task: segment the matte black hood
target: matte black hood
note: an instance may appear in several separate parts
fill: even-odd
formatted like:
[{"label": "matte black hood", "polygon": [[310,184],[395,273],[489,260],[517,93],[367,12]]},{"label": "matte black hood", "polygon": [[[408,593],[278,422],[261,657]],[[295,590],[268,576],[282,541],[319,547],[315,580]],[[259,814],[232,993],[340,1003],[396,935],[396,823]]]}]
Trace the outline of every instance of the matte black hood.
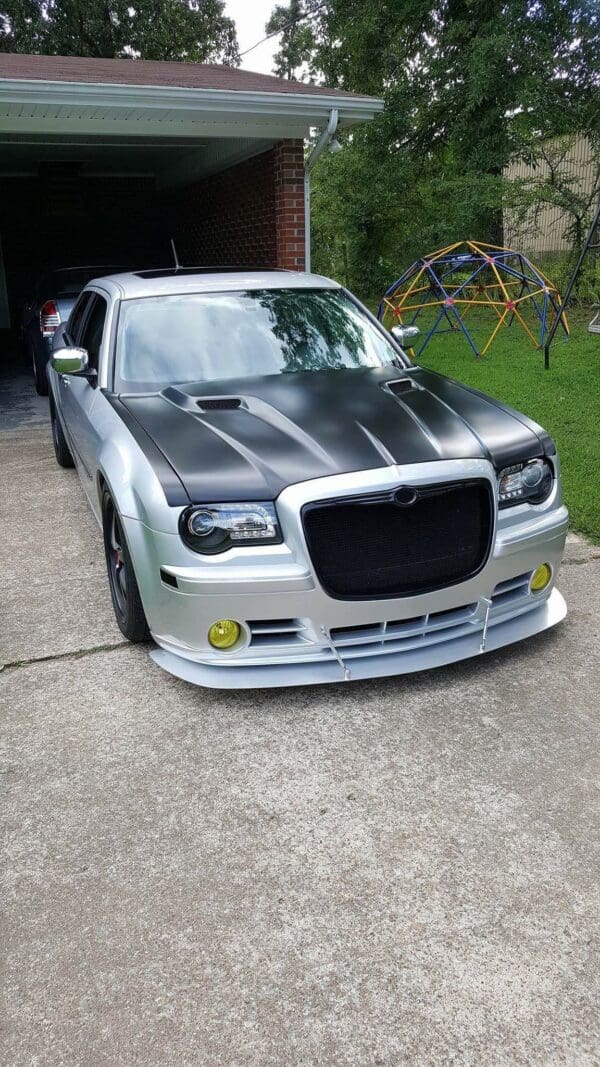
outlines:
[{"label": "matte black hood", "polygon": [[391,367],[384,369],[329,370],[171,386],[159,394],[120,396],[129,427],[154,463],[161,452],[171,469],[168,481],[182,484],[171,503],[180,503],[181,486],[192,503],[275,499],[286,486],[310,479],[396,464],[409,464],[448,459],[489,458],[497,469],[554,450],[549,437],[538,425],[490,398],[435,373],[416,367],[406,374]]}]

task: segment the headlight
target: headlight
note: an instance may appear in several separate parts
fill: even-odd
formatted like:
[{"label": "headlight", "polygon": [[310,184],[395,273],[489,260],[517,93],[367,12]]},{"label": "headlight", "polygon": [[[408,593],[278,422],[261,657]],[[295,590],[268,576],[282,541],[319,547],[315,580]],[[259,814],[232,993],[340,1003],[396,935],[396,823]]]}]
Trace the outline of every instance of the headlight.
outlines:
[{"label": "headlight", "polygon": [[179,528],[183,541],[194,551],[206,554],[214,554],[222,552],[236,545],[257,545],[281,543],[282,538],[274,503],[259,503],[221,504],[196,505],[185,510],[180,517]]},{"label": "headlight", "polygon": [[499,507],[504,508],[523,502],[539,504],[545,501],[551,493],[554,481],[554,472],[550,463],[544,459],[535,459],[528,462],[515,465],[503,469],[498,476],[498,493]]}]

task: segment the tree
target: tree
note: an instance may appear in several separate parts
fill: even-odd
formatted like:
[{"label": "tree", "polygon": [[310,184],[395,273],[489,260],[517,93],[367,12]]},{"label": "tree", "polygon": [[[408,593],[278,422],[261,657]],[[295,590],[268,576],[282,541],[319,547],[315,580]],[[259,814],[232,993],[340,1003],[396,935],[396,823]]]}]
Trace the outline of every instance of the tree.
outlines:
[{"label": "tree", "polygon": [[[317,5],[304,4],[303,13],[314,41],[308,65],[312,78],[343,89],[383,97],[386,111],[367,128],[345,136],[345,152],[322,160],[314,175],[315,263],[327,270],[323,256],[345,246],[351,283],[385,284],[406,258],[413,258],[441,244],[471,236],[501,244],[503,173],[512,156],[532,157],[540,140],[577,131],[592,135],[600,123],[598,55],[600,51],[600,11],[596,0],[371,0],[327,0]],[[284,31],[278,62],[290,42],[290,29]],[[292,11],[280,8],[281,21]],[[296,5],[295,32],[300,19]]]},{"label": "tree", "polygon": [[276,5],[265,28],[265,32],[270,35],[280,33],[280,46],[275,59],[274,73],[283,78],[296,79],[298,70],[312,58],[316,45],[316,40],[309,21],[311,11],[315,9],[302,3],[302,0],[291,0],[287,6]]},{"label": "tree", "polygon": [[313,71],[322,73],[328,84],[385,97],[390,113],[409,110],[412,116],[411,147],[429,150],[451,147],[466,164],[489,173],[500,173],[514,152],[526,150],[532,133],[545,136],[572,131],[576,125],[583,132],[598,122],[600,11],[596,0],[378,0],[367,5],[361,0],[329,0],[316,12],[311,22],[317,45],[312,57]]},{"label": "tree", "polygon": [[220,61],[235,65],[239,60],[235,23],[224,15],[224,0],[101,0],[0,0],[0,51],[85,56],[104,58],[125,57],[159,60],[180,60],[192,62]]}]

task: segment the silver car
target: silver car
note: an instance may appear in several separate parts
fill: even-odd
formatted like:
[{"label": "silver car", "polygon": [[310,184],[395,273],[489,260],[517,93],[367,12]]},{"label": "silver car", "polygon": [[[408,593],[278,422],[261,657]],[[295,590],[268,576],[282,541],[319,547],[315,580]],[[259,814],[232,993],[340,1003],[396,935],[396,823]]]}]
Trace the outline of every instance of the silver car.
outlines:
[{"label": "silver car", "polygon": [[74,464],[103,533],[110,590],[119,628],[132,642],[152,638],[154,662],[188,682],[217,687],[262,687],[361,679],[415,671],[471,657],[539,633],[563,619],[567,608],[555,584],[569,520],[561,495],[558,457],[551,438],[539,425],[485,395],[411,363],[402,346],[402,329],[391,336],[351,294],[328,278],[287,272],[211,272],[165,269],[106,277],[86,285],[66,324],[57,329],[49,371],[51,420],[56,458],[63,467]]}]

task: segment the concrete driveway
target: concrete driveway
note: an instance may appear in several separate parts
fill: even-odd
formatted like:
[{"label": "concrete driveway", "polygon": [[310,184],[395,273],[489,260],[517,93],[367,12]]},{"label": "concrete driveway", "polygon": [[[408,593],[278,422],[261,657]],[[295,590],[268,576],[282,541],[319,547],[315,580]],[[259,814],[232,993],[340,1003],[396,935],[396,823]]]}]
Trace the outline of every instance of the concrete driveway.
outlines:
[{"label": "concrete driveway", "polygon": [[125,646],[111,616],[100,538],[74,474],[54,465],[45,402],[34,398],[29,378],[3,386],[0,441],[2,593],[0,672],[4,857],[2,1062],[8,1065],[187,1064],[596,1064],[600,1062],[598,934],[600,925],[599,829],[600,550],[571,541],[560,584],[571,608],[567,624],[522,646],[450,668],[402,679],[286,691],[220,692],[197,690],[157,670],[144,648]]}]

